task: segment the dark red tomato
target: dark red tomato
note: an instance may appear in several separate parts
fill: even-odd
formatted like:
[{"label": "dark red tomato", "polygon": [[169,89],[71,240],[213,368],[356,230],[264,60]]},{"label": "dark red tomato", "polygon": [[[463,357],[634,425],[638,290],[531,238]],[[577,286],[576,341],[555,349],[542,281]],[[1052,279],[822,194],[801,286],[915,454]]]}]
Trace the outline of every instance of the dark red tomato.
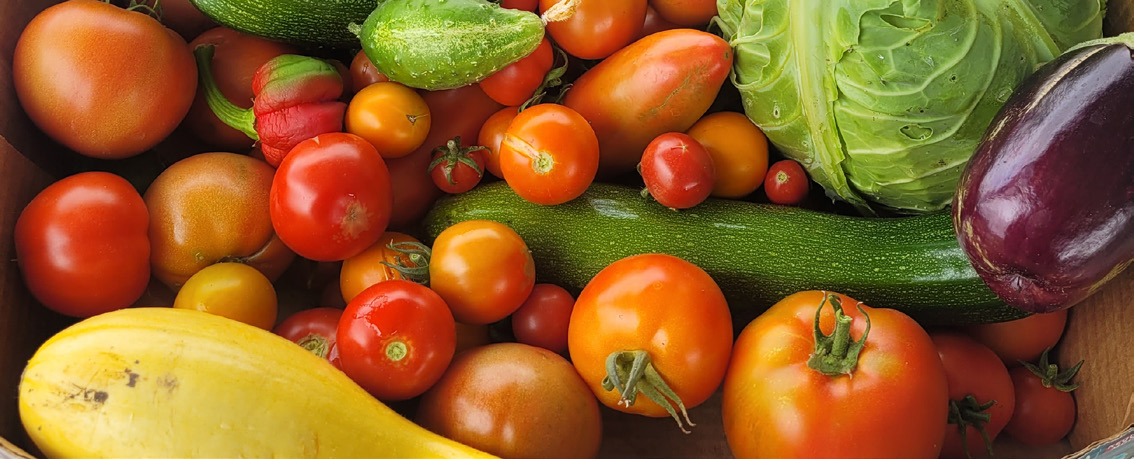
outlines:
[{"label": "dark red tomato", "polygon": [[369,287],[353,299],[344,311],[336,332],[342,370],[353,380],[377,398],[386,401],[403,400],[418,396],[433,386],[446,370],[455,352],[456,340],[455,322],[448,306],[435,292],[419,284],[403,280],[391,280]]},{"label": "dark red tomato", "polygon": [[1045,355],[1041,356],[1039,364],[1031,368],[1024,366],[1013,368],[1010,373],[1015,393],[1015,411],[1005,430],[1007,434],[1025,445],[1036,446],[1050,445],[1059,441],[1069,433],[1076,420],[1076,405],[1071,392],[1079,385],[1070,383],[1079,367],[1061,373],[1057,367],[1048,363]]},{"label": "dark red tomato", "polygon": [[809,179],[805,172],[798,162],[788,159],[775,162],[769,169],[765,177],[764,187],[770,201],[777,204],[786,205],[797,205],[804,201],[808,194],[809,188]]},{"label": "dark red tomato", "polygon": [[14,232],[17,261],[29,289],[36,299],[54,311],[74,317],[87,317],[129,306],[143,295],[150,278],[150,245],[148,237],[149,216],[143,199],[130,183],[118,176],[102,172],[85,172],[65,178],[45,188],[27,205],[18,218]]},{"label": "dark red tomato", "polygon": [[698,141],[683,133],[665,133],[656,138],[645,148],[639,168],[647,190],[658,202],[667,207],[677,209],[686,209],[697,205],[704,201],[713,191],[716,175],[712,158],[709,153]]},{"label": "dark red tomato", "polygon": [[500,0],[501,7],[529,11],[535,11],[539,2],[538,0]]},{"label": "dark red tomato", "polygon": [[336,343],[337,335],[337,329],[343,310],[329,307],[320,307],[296,312],[274,327],[272,332],[294,342],[318,356],[328,361],[337,368],[341,368],[341,364]]},{"label": "dark red tomato", "polygon": [[[647,0],[577,0],[573,13],[566,10],[561,13],[567,19],[555,20],[557,13],[547,14],[555,5],[568,4],[565,0],[539,0],[539,11],[546,17],[551,17],[551,21],[547,23],[546,30],[560,47],[569,54],[584,59],[602,59],[612,54],[633,41],[639,34],[644,23],[647,5]],[[565,10],[562,6],[555,10]]]},{"label": "dark red tomato", "polygon": [[550,43],[545,36],[535,51],[529,55],[503,68],[479,82],[480,87],[495,101],[507,106],[518,106],[531,98],[554,64],[554,54]]},{"label": "dark red tomato", "polygon": [[479,133],[478,138],[478,144],[489,148],[486,152],[486,166],[488,171],[495,176],[499,178],[504,178],[500,166],[500,160],[499,153],[502,142],[507,129],[519,113],[518,107],[505,107],[494,114],[486,120]]},{"label": "dark red tomato", "polygon": [[1055,346],[1062,334],[1067,320],[1067,309],[1045,314],[1034,314],[1021,319],[1011,321],[969,326],[966,331],[976,339],[992,349],[1008,367],[1020,366],[1020,361],[1032,362],[1039,358],[1044,350]]},{"label": "dark red tomato", "polygon": [[435,185],[443,191],[452,194],[459,194],[470,190],[478,184],[482,178],[486,167],[485,148],[480,146],[460,147],[459,139],[450,141],[447,146],[436,151],[429,166],[430,175]]},{"label": "dark red tomato", "polygon": [[527,300],[513,313],[511,321],[514,334],[518,342],[550,350],[562,354],[568,350],[568,327],[575,300],[568,291],[554,284],[536,284]]},{"label": "dark red tomato", "polygon": [[661,18],[682,27],[699,28],[709,23],[712,17],[717,14],[717,0],[650,0],[651,6],[656,9]]},{"label": "dark red tomato", "polygon": [[270,219],[279,238],[299,256],[318,261],[338,261],[357,255],[375,243],[385,230],[390,217],[392,203],[389,173],[381,156],[370,143],[360,137],[347,133],[327,133],[303,141],[291,150],[277,169],[270,191]]},{"label": "dark red tomato", "polygon": [[[930,334],[945,369],[949,389],[950,423],[946,430],[945,442],[939,457],[946,458],[987,457],[991,455],[991,443],[1012,417],[1015,405],[1015,396],[1008,370],[992,350],[966,335],[952,332],[939,332]],[[977,418],[983,414],[990,416],[986,422]],[[988,436],[989,444],[982,438],[981,429]]]},{"label": "dark red tomato", "polygon": [[354,57],[349,68],[351,87],[355,93],[370,85],[376,83],[389,81],[388,77],[379,71],[365,54],[361,49]]},{"label": "dark red tomato", "polygon": [[666,20],[659,15],[654,7],[650,6],[647,9],[643,26],[637,38],[638,39],[661,31],[679,28],[682,27]]}]

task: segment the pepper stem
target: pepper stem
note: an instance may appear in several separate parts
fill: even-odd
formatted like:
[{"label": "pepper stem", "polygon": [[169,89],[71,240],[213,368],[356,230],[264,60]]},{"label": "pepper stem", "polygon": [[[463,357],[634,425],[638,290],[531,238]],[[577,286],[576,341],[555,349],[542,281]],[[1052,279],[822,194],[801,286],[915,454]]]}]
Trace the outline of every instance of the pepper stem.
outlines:
[{"label": "pepper stem", "polygon": [[[610,354],[606,360],[607,375],[602,381],[602,385],[605,390],[616,390],[620,395],[619,405],[631,406],[635,403],[637,395],[640,392],[653,402],[664,408],[677,423],[682,432],[686,434],[690,433],[683,424],[682,420],[691,427],[696,425],[689,419],[687,411],[681,399],[666,383],[653,366],[648,352],[643,350],[634,351],[617,351]],[[679,408],[682,418],[676,413]]]},{"label": "pepper stem", "polygon": [[398,253],[395,264],[384,261],[380,263],[399,273],[406,279],[419,284],[429,286],[429,263],[431,255],[431,249],[420,242],[404,241],[389,244],[385,247]]},{"label": "pepper stem", "polygon": [[[836,294],[825,295],[816,312],[813,332],[815,343],[815,350],[808,362],[809,367],[826,375],[832,376],[852,373],[856,367],[859,355],[865,344],[871,325],[870,318],[862,308],[861,303],[856,306],[866,320],[866,327],[860,340],[852,341],[851,336],[852,318],[844,314],[841,301]],[[824,306],[827,302],[831,303],[835,317],[835,331],[830,335],[825,335],[820,329],[820,316]]]},{"label": "pepper stem", "polygon": [[967,438],[967,431],[969,426],[973,426],[979,433],[984,441],[988,455],[993,456],[992,442],[984,426],[991,420],[991,415],[986,411],[996,404],[995,399],[981,405],[972,394],[967,394],[962,400],[949,400],[948,423],[957,425],[962,446],[967,457],[971,459],[972,455],[968,449]]},{"label": "pepper stem", "polygon": [[214,52],[214,45],[198,45],[194,50],[194,55],[197,65],[200,84],[204,92],[206,101],[210,108],[217,117],[227,125],[244,133],[253,140],[260,140],[255,128],[255,116],[252,109],[244,109],[235,105],[225,97],[217,86],[211,71],[211,63]]}]

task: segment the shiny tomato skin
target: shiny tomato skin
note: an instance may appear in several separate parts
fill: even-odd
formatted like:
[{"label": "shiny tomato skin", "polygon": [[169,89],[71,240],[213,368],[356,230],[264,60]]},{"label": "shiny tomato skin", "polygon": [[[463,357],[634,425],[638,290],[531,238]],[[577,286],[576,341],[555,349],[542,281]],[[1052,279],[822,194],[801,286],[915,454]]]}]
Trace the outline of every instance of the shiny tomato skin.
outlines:
[{"label": "shiny tomato skin", "polygon": [[763,185],[768,168],[768,144],[763,132],[742,113],[732,112],[718,112],[704,116],[685,132],[700,143],[710,154],[718,172],[717,180],[712,191],[712,196],[727,198],[740,198],[750,194]]},{"label": "shiny tomato skin", "polygon": [[413,243],[421,243],[416,238],[403,233],[388,231],[383,233],[376,243],[362,252],[343,261],[340,272],[339,283],[342,299],[348,303],[356,296],[367,288],[380,282],[391,280],[406,279],[403,275],[395,269],[385,265],[384,262],[396,265],[400,260],[408,267],[418,266],[410,260],[408,256],[388,247],[390,244]]},{"label": "shiny tomato skin", "polygon": [[347,133],[328,133],[303,141],[290,151],[276,172],[271,188],[270,199],[271,222],[282,241],[299,255],[317,261],[334,261],[347,259],[360,253],[375,243],[387,228],[392,204],[389,172],[381,156],[370,143],[360,137]]},{"label": "shiny tomato skin", "polygon": [[648,5],[645,17],[643,27],[635,41],[644,37],[661,31],[682,28],[682,27],[666,20],[659,15],[654,7]]},{"label": "shiny tomato skin", "polygon": [[349,79],[351,86],[356,92],[374,83],[385,82],[389,81],[389,78],[378,70],[366,55],[364,51],[360,50],[353,58],[349,67]]},{"label": "shiny tomato skin", "polygon": [[523,58],[509,65],[480,81],[479,85],[485,93],[498,103],[508,106],[516,106],[522,104],[533,96],[534,92],[542,83],[545,76],[551,69],[554,63],[554,54],[550,43],[545,36],[535,51]]},{"label": "shiny tomato skin", "polygon": [[808,176],[800,164],[792,159],[784,159],[773,164],[768,170],[764,185],[766,194],[771,202],[782,205],[798,205],[806,199],[809,191],[810,183]]},{"label": "shiny tomato skin", "polygon": [[565,353],[568,348],[568,327],[575,300],[567,290],[554,284],[536,284],[528,298],[513,314],[511,320],[512,328],[517,342],[543,348],[559,354]]},{"label": "shiny tomato skin", "polygon": [[501,0],[500,5],[504,8],[508,8],[529,11],[535,11],[539,3],[539,0]]},{"label": "shiny tomato skin", "polygon": [[234,320],[263,329],[269,330],[274,326],[278,311],[277,297],[272,283],[256,269],[240,263],[225,262],[211,265],[195,273],[178,291],[173,304],[174,308],[195,310],[209,313]]},{"label": "shiny tomato skin", "polygon": [[[992,350],[966,335],[954,332],[934,332],[931,336],[945,368],[951,400],[957,402],[972,394],[980,404],[996,401],[986,412],[990,415],[990,420],[982,426],[992,441],[996,438],[1012,416],[1015,405],[1014,392],[1008,370]],[[944,445],[940,454],[942,458],[988,457],[986,446],[978,430],[970,425],[966,427],[965,442],[961,441],[960,430],[956,424],[951,424],[947,427]]]},{"label": "shiny tomato skin", "polygon": [[483,220],[468,220],[451,226],[440,233],[434,241],[429,265],[430,287],[440,295],[450,307],[456,320],[468,324],[488,324],[503,319],[517,310],[529,296],[535,284],[535,272],[534,261],[526,244],[514,230],[501,223]]},{"label": "shiny tomato skin", "polygon": [[351,99],[346,111],[345,131],[359,136],[370,142],[384,158],[398,158],[409,154],[421,147],[429,132],[431,123],[430,109],[423,98],[414,90],[395,82],[379,82],[360,89]]},{"label": "shiny tomato skin", "polygon": [[969,334],[993,350],[1009,368],[1021,365],[1019,361],[1032,362],[1037,360],[1045,349],[1054,347],[1062,335],[1066,324],[1068,310],[1064,310],[1043,314],[1033,314],[1018,320],[994,323],[973,325],[965,328]]},{"label": "shiny tomato skin", "polygon": [[502,141],[499,154],[501,171],[510,187],[521,197],[530,202],[543,205],[555,205],[570,201],[581,195],[594,180],[599,164],[599,145],[598,140],[586,119],[568,107],[556,104],[539,104],[520,112],[509,126]]},{"label": "shiny tomato skin", "polygon": [[[467,158],[473,161],[478,167],[474,168],[458,160],[453,164],[447,159],[443,159],[430,170],[430,175],[435,185],[443,191],[450,194],[459,194],[470,190],[480,183],[486,170],[486,159],[484,150],[475,150],[467,153]],[[432,160],[436,161],[444,154],[436,151]]]},{"label": "shiny tomato skin", "polygon": [[[748,324],[738,337],[723,389],[722,410],[725,433],[731,451],[738,459],[763,457],[786,458],[851,457],[936,458],[943,444],[949,397],[944,368],[929,335],[907,315],[894,310],[861,306],[870,317],[871,329],[852,375],[827,376],[808,367],[807,362],[816,347],[813,332],[817,309],[828,292],[808,291],[789,295]],[[867,324],[854,299],[840,295],[845,315],[852,317],[851,338],[860,339]],[[820,313],[821,332],[830,335],[834,329],[834,313],[828,303]]]},{"label": "shiny tomato skin", "polygon": [[415,419],[422,426],[441,435],[503,458],[590,458],[597,456],[602,434],[602,422],[598,404],[571,364],[562,357],[544,349],[517,343],[497,343],[469,350],[458,356],[438,383],[422,397]]},{"label": "shiny tomato skin", "polygon": [[272,332],[301,346],[327,361],[337,368],[341,369],[341,364],[338,354],[337,341],[337,328],[344,310],[330,307],[319,307],[300,311],[289,316],[274,327]]},{"label": "shiny tomato skin", "polygon": [[[582,59],[600,59],[605,58],[627,45],[638,35],[644,22],[647,5],[647,0],[622,0],[618,1],[600,0],[580,0],[573,14],[566,20],[547,23],[546,31],[565,52]],[[539,10],[542,15],[549,9],[566,0],[539,0]]]},{"label": "shiny tomato skin", "polygon": [[712,158],[706,149],[693,138],[681,133],[667,133],[659,136],[646,147],[639,168],[646,187],[652,197],[666,207],[677,209],[686,209],[697,205],[704,201],[711,194],[716,178],[716,173]]},{"label": "shiny tomato skin", "polygon": [[1005,433],[1025,445],[1034,446],[1050,445],[1059,441],[1069,433],[1076,420],[1076,405],[1072,394],[1053,388],[1044,386],[1040,378],[1025,367],[1019,366],[1009,370],[1015,395],[1015,406],[1013,416],[1004,429]]},{"label": "shiny tomato skin", "polygon": [[662,19],[682,27],[701,28],[709,23],[713,16],[717,15],[717,0],[650,0],[650,4]]},{"label": "shiny tomato skin", "polygon": [[435,292],[419,284],[403,280],[393,280],[377,284],[365,290],[349,303],[343,312],[337,331],[337,343],[342,369],[352,379],[378,399],[387,401],[404,400],[418,396],[427,390],[442,376],[454,355],[456,336],[454,319],[445,303]]},{"label": "shiny tomato skin", "polygon": [[571,314],[568,331],[569,354],[576,368],[601,403],[615,410],[653,417],[669,416],[662,407],[640,394],[632,406],[620,406],[618,393],[603,389],[602,380],[607,374],[605,363],[610,353],[631,350],[648,351],[654,367],[668,385],[682,400],[686,408],[697,407],[716,391],[725,375],[732,347],[732,319],[723,294],[713,279],[698,267],[677,257],[661,254],[643,254],[620,259],[601,270],[580,293]]},{"label": "shiny tomato skin", "polygon": [[483,125],[478,136],[478,144],[489,149],[485,151],[486,167],[489,173],[499,178],[503,178],[503,174],[500,168],[500,161],[499,152],[506,131],[519,112],[516,106],[501,109],[488,118]]},{"label": "shiny tomato skin", "polygon": [[26,206],[17,219],[14,234],[17,261],[28,289],[38,301],[54,311],[73,317],[87,317],[127,307],[140,298],[146,290],[150,276],[150,245],[148,235],[149,220],[145,203],[131,184],[119,176],[103,172],[84,172],[59,180],[43,190]]},{"label": "shiny tomato skin", "polygon": [[23,29],[12,59],[12,78],[16,93],[28,117],[52,139],[83,155],[104,159],[121,159],[141,153],[167,137],[187,114],[196,91],[197,78],[195,61],[183,38],[144,13],[130,11],[98,0],[70,0],[44,9]]}]

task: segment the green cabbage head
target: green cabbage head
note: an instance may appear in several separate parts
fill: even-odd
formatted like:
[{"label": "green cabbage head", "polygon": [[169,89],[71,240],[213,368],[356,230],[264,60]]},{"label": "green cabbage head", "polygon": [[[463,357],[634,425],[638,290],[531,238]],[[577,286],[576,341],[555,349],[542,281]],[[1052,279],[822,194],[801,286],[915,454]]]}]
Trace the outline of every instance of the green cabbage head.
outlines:
[{"label": "green cabbage head", "polygon": [[960,174],[997,111],[1019,83],[1037,67],[1079,42],[1100,37],[1105,0],[717,0],[719,26],[736,51],[732,79],[741,93],[746,114],[786,156],[800,161],[829,196],[850,202],[864,212],[871,213],[877,205],[907,212],[939,210],[950,203]]}]

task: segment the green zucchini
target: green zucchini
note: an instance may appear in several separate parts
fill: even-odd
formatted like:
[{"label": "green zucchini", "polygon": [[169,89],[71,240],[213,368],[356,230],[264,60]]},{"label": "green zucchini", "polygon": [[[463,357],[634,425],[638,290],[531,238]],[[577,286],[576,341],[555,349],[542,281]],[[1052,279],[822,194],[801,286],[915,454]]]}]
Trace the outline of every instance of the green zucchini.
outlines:
[{"label": "green zucchini", "polygon": [[350,23],[361,24],[378,5],[379,0],[189,0],[201,12],[221,25],[249,34],[294,44],[354,48],[359,46],[359,38],[347,28]]},{"label": "green zucchini", "polygon": [[522,200],[502,181],[439,200],[424,219],[425,231],[430,239],[459,221],[478,219],[498,221],[515,229],[532,250],[538,280],[579,290],[606,265],[629,255],[658,252],[678,256],[703,268],[718,282],[729,302],[738,328],[785,296],[798,291],[816,289],[842,292],[871,306],[899,309],[925,325],[949,325],[995,322],[1019,318],[1027,315],[1003,303],[980,279],[957,242],[949,212],[889,219],[842,216],[796,208],[710,198],[699,206],[681,211],[671,210],[627,187],[595,183],[578,199],[556,206],[540,206]]}]

